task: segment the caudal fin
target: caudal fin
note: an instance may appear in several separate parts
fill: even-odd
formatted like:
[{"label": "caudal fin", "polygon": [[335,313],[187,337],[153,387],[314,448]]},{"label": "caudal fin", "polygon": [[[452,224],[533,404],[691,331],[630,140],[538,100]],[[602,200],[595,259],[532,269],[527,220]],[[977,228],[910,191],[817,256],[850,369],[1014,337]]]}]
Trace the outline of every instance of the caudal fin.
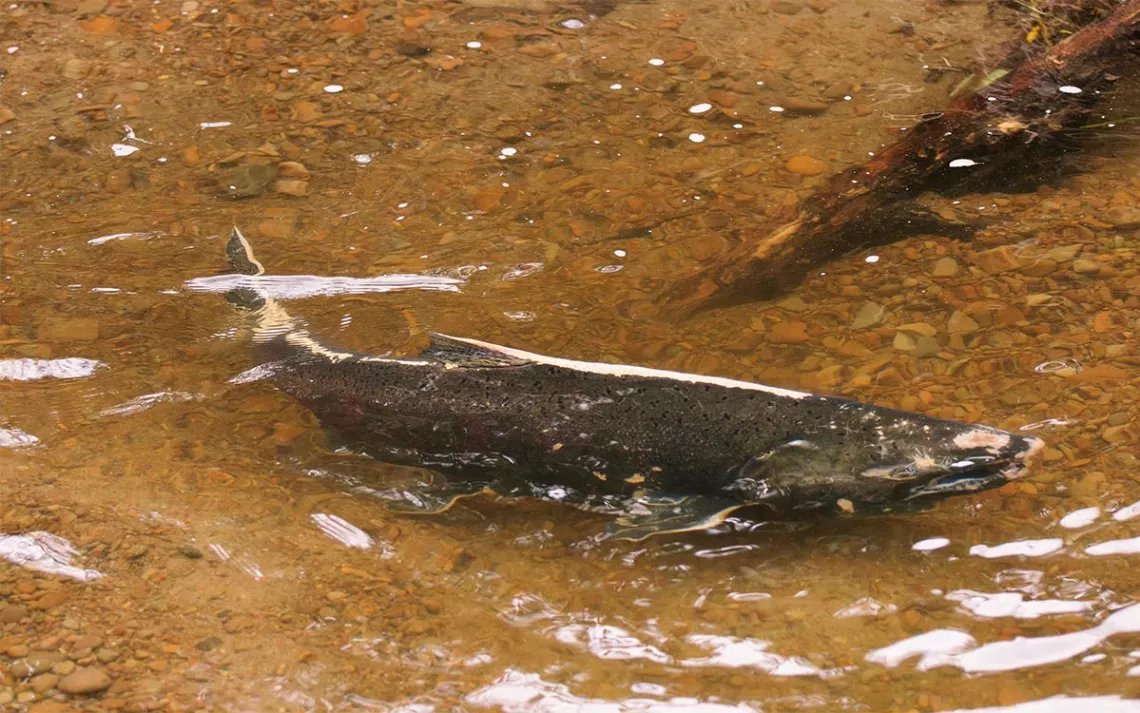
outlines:
[{"label": "caudal fin", "polygon": [[[235,224],[225,248],[231,267],[236,273],[253,277],[262,276],[265,272],[265,268],[254,255],[252,247],[249,242]],[[267,297],[255,287],[242,286],[231,289],[225,295],[227,301],[240,308],[255,310],[263,310],[266,306]]]}]

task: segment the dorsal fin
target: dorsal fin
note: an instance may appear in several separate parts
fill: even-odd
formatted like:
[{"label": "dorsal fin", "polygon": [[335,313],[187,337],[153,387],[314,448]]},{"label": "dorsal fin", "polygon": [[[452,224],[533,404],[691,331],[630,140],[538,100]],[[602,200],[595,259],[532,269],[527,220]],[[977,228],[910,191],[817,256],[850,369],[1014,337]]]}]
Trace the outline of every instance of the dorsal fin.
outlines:
[{"label": "dorsal fin", "polygon": [[442,362],[455,367],[496,367],[517,366],[529,363],[528,360],[488,348],[493,345],[473,344],[463,339],[433,332],[429,333],[430,345],[421,353],[422,357]]}]

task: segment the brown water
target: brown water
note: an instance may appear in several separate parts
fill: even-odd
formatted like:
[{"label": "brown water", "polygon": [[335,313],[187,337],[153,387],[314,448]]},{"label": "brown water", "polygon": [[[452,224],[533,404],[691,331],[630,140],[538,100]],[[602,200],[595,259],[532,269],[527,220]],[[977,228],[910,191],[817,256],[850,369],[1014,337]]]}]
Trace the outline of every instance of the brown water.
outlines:
[{"label": "brown water", "polygon": [[[1140,500],[1136,452],[1139,149],[1107,128],[1072,176],[1029,194],[936,199],[935,205],[993,221],[972,244],[926,235],[835,262],[785,299],[675,320],[654,301],[661,289],[897,134],[1021,29],[979,3],[737,1],[699,3],[518,0],[414,3],[128,2],[11,2],[0,15],[0,369],[0,534],[50,532],[74,543],[73,565],[102,573],[44,573],[0,563],[0,707],[15,710],[455,711],[933,711],[980,708],[1013,711],[1140,711],[1139,539],[1129,504]],[[289,309],[327,339],[366,352],[413,354],[435,330],[571,358],[625,362],[760,381],[1036,433],[1051,446],[1025,481],[914,516],[751,524],[634,544],[602,541],[605,518],[550,504],[471,500],[441,518],[391,517],[374,492],[407,479],[407,472],[328,451],[315,419],[264,384],[229,384],[250,362],[245,319],[212,291],[231,223],[242,225],[273,275],[291,276]],[[72,696],[74,666],[96,668],[93,694]],[[826,163],[818,177],[787,170],[795,155]],[[36,553],[30,540],[0,539],[1,550]]]}]

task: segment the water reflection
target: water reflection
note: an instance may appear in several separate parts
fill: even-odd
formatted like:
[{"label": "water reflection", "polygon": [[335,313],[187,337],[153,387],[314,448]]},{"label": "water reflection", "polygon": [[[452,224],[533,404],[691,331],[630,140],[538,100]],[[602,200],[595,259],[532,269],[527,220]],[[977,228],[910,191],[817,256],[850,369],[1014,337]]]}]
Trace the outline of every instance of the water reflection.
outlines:
[{"label": "water reflection", "polygon": [[1009,671],[1065,661],[1101,644],[1110,637],[1118,634],[1140,632],[1140,605],[1130,605],[1111,614],[1099,625],[1086,630],[1050,636],[1024,637],[978,645],[973,636],[962,631],[943,629],[925,633],[868,653],[867,660],[890,667],[897,666],[909,658],[919,657],[916,667],[921,671],[941,666],[953,666],[969,673]]},{"label": "water reflection", "polygon": [[510,669],[491,684],[467,695],[464,699],[467,704],[483,707],[497,707],[508,713],[656,713],[660,712],[711,713],[760,713],[761,708],[743,703],[728,704],[705,700],[678,697],[662,699],[644,698],[631,698],[615,701],[574,695],[567,685],[548,682],[539,675]]},{"label": "water reflection", "polygon": [[366,278],[338,277],[326,277],[309,275],[265,276],[223,275],[195,278],[186,282],[186,287],[192,291],[201,292],[224,293],[237,288],[254,288],[268,296],[284,299],[299,299],[320,296],[379,293],[408,290],[418,290],[442,292],[459,292],[464,279],[437,275],[393,274]]}]

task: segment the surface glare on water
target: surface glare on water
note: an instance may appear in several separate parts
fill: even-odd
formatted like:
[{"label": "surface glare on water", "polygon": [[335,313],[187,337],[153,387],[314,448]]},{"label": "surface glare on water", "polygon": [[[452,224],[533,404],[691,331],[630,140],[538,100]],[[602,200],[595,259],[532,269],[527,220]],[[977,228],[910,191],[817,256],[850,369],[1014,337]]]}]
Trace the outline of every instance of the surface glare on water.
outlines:
[{"label": "surface glare on water", "polygon": [[[131,710],[436,711],[993,711],[1023,713],[1140,712],[1139,487],[1136,477],[1139,155],[1132,140],[1111,133],[1081,158],[1081,172],[1034,192],[927,198],[936,211],[991,223],[971,244],[923,235],[832,262],[786,298],[674,320],[654,300],[663,288],[756,232],[844,167],[861,163],[924,113],[945,107],[951,89],[1023,28],[981,3],[681,2],[261,3],[257,2],[8,3],[0,22],[0,542],[0,671],[18,672],[37,649],[104,670],[113,683],[93,700]],[[313,419],[250,370],[248,323],[218,295],[243,279],[224,275],[223,238],[236,220],[271,273],[259,280],[330,342],[376,354],[415,354],[434,330],[573,359],[627,363],[743,379],[1033,433],[1049,443],[1041,461],[1020,482],[917,515],[772,523],[749,511],[713,531],[631,544],[602,541],[606,518],[553,503],[469,499],[441,518],[391,517],[376,496],[432,478],[336,451]],[[20,710],[59,694],[61,682],[0,673],[0,705]],[[1104,103],[1105,121],[1130,114],[1122,99]]]}]

